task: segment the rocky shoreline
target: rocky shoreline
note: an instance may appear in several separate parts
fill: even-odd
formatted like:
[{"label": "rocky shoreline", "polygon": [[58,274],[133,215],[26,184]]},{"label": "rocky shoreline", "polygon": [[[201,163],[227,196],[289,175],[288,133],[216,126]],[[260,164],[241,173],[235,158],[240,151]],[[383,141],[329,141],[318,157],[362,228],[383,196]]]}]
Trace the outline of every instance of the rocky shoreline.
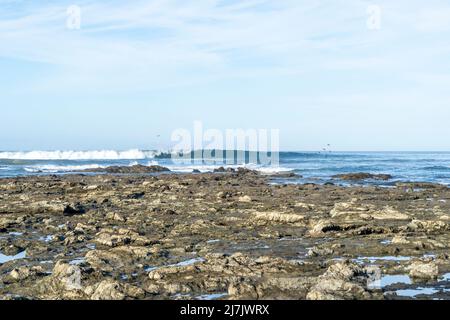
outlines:
[{"label": "rocky shoreline", "polygon": [[[136,167],[136,171],[117,167],[103,174],[56,175],[0,179],[0,299],[321,299],[450,299],[450,192],[447,187],[433,184],[403,183],[394,188],[324,185],[276,185],[271,183],[271,176],[259,174],[250,170],[219,170],[213,173],[173,174],[161,167],[150,170]],[[364,178],[387,179],[387,175],[376,177],[358,174],[348,179]]]}]

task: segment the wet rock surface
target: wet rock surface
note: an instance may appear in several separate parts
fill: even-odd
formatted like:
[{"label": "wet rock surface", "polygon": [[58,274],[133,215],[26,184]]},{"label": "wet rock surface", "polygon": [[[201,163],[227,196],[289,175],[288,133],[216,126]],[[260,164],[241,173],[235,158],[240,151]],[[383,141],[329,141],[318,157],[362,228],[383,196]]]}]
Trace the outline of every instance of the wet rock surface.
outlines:
[{"label": "wet rock surface", "polygon": [[332,178],[343,180],[352,181],[367,180],[369,179],[386,181],[392,179],[392,176],[388,174],[375,174],[365,173],[361,172],[363,173],[353,173],[334,175]]},{"label": "wet rock surface", "polygon": [[115,174],[26,177],[0,180],[0,299],[202,299],[206,297],[230,299],[450,299],[449,259],[450,229],[450,190],[439,185],[400,184],[393,188],[322,185],[273,185],[269,175],[260,175],[250,170],[219,170],[215,173],[175,174],[150,175],[113,169]]},{"label": "wet rock surface", "polygon": [[112,166],[104,168],[100,168],[90,169],[83,170],[83,172],[100,172],[116,174],[137,174],[142,173],[140,174],[149,173],[156,173],[167,172],[171,171],[168,168],[156,165],[149,166],[139,165],[135,165],[131,166]]}]

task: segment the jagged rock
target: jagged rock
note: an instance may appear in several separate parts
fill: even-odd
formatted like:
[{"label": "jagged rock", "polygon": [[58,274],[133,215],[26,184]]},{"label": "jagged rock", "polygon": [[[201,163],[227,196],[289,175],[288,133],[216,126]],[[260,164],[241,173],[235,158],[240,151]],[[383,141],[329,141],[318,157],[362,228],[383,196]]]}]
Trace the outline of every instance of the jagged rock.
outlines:
[{"label": "jagged rock", "polygon": [[253,199],[249,196],[247,195],[245,196],[239,197],[238,201],[240,202],[247,203],[251,202],[252,200]]},{"label": "jagged rock", "polygon": [[83,172],[104,172],[114,174],[133,174],[152,173],[156,173],[167,172],[171,171],[168,168],[156,165],[149,166],[139,165],[135,165],[133,166],[114,166],[103,168],[99,168],[83,170]]},{"label": "jagged rock", "polygon": [[434,262],[430,262],[426,263],[422,262],[415,262],[409,266],[409,273],[412,278],[427,279],[433,279],[437,278],[439,274],[439,270],[438,265]]},{"label": "jagged rock", "polygon": [[118,213],[113,212],[109,212],[106,216],[107,219],[121,222],[125,222],[126,220],[123,216]]},{"label": "jagged rock", "polygon": [[370,294],[366,289],[367,281],[369,277],[365,269],[361,268],[359,265],[347,262],[339,262],[329,267],[325,273],[317,279],[317,284],[311,288],[307,296],[307,300],[331,300],[364,299],[370,298]]},{"label": "jagged rock", "polygon": [[328,256],[333,254],[334,252],[332,249],[328,248],[322,248],[314,247],[310,249],[309,248],[307,255],[309,257]]},{"label": "jagged rock", "polygon": [[12,270],[9,274],[10,278],[16,281],[21,281],[33,276],[40,275],[44,274],[44,269],[40,266],[35,266],[31,267],[24,266],[17,268],[16,268]]},{"label": "jagged rock", "polygon": [[75,203],[77,204],[68,205],[64,208],[63,212],[64,216],[71,216],[84,214],[86,211],[85,207],[81,204],[79,203]]},{"label": "jagged rock", "polygon": [[392,240],[392,244],[408,244],[411,242],[404,236],[396,235],[398,236],[395,236]]},{"label": "jagged rock", "polygon": [[99,232],[96,236],[95,241],[99,244],[111,247],[115,247],[125,245],[132,243],[136,245],[147,245],[151,243],[151,241],[145,237],[141,236],[137,233],[133,231],[126,229],[106,229]]},{"label": "jagged rock", "polygon": [[[0,218],[0,232],[5,232],[6,230],[7,229],[15,225],[16,223],[15,219],[6,217],[5,218],[1,217]],[[4,231],[1,231],[2,230]]]},{"label": "jagged rock", "polygon": [[349,173],[347,174],[341,174],[332,176],[332,178],[343,180],[352,181],[366,180],[368,179],[381,180],[386,181],[392,179],[392,176],[388,174],[380,174],[360,173]]},{"label": "jagged rock", "polygon": [[258,212],[256,213],[255,214],[255,219],[258,220],[273,222],[286,223],[295,223],[302,222],[305,220],[305,216],[297,214],[292,214],[277,212]]},{"label": "jagged rock", "polygon": [[108,279],[101,282],[95,285],[86,288],[85,293],[89,296],[91,300],[124,300],[128,298],[137,299],[142,299],[145,295],[145,290],[126,284],[122,284],[112,280]]},{"label": "jagged rock", "polygon": [[[380,267],[385,275],[410,273],[408,266],[417,261],[423,264],[437,263],[442,274],[450,270],[448,255],[450,223],[450,189],[444,186],[421,189],[350,186],[346,187],[315,184],[272,184],[273,176],[243,171],[231,170],[229,174],[202,173],[198,174],[126,174],[38,176],[0,179],[0,257],[1,261],[0,290],[3,298],[25,297],[32,299],[89,299],[95,294],[94,298],[117,297],[127,299],[165,299],[194,298],[208,294],[225,294],[221,299],[306,299],[307,295],[312,299],[383,299],[383,290],[373,289],[367,290],[365,284],[370,271],[364,265],[369,264]],[[348,277],[335,274],[325,276],[325,267],[343,258],[356,259],[364,272]],[[434,267],[429,267],[413,278],[426,280],[429,287],[436,285],[440,279],[432,278],[436,273]],[[64,209],[69,205],[76,212],[78,203],[85,209],[85,214],[63,215]],[[126,283],[145,290],[145,295],[128,293]],[[445,293],[439,292],[425,298],[440,298]],[[14,256],[25,249],[25,259]],[[385,291],[385,298],[400,298]],[[43,272],[32,270],[33,266],[42,266]],[[403,289],[403,285],[396,285],[392,290]],[[53,274],[49,272],[59,259]],[[390,256],[415,259],[394,259]],[[277,258],[290,256],[293,260]],[[223,251],[230,254],[211,254]]]},{"label": "jagged rock", "polygon": [[81,283],[81,270],[78,266],[69,264],[61,261],[58,261],[55,266],[53,270],[52,277],[55,279],[59,280],[61,284],[66,288],[64,289],[70,291],[73,290],[79,290],[82,288]]},{"label": "jagged rock", "polygon": [[325,234],[323,233],[342,231],[342,227],[328,220],[320,220],[317,222],[313,223],[312,227],[309,232],[312,236],[319,236]]}]

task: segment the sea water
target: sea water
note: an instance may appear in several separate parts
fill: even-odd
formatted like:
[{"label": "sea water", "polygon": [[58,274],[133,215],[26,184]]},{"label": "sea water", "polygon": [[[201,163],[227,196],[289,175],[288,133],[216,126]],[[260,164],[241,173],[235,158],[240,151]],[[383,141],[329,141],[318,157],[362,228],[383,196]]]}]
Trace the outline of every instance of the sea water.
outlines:
[{"label": "sea water", "polygon": [[77,173],[87,169],[105,168],[109,166],[154,165],[166,166],[174,172],[187,173],[196,170],[203,172],[212,171],[222,166],[236,168],[242,166],[268,174],[293,172],[296,176],[281,181],[287,183],[304,183],[308,182],[319,183],[332,182],[341,183],[335,179],[331,179],[334,175],[346,173],[365,172],[376,174],[391,174],[393,179],[386,181],[365,181],[359,183],[389,186],[399,182],[413,181],[439,183],[447,185],[450,183],[450,152],[284,152],[280,152],[278,165],[265,165],[241,162],[230,165],[208,161],[197,160],[188,163],[174,160],[169,153],[141,150],[116,151],[112,150],[98,151],[30,151],[0,152],[0,177],[10,177],[32,175]]}]

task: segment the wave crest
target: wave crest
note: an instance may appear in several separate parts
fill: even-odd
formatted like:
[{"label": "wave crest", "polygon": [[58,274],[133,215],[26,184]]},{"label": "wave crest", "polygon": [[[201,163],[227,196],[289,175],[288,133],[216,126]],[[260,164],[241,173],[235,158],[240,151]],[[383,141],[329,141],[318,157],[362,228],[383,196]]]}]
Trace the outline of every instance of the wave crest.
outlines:
[{"label": "wave crest", "polygon": [[0,152],[0,159],[23,160],[137,160],[152,159],[159,155],[159,153],[155,151],[148,151],[133,149],[134,150],[121,151],[109,150],[87,151],[41,151],[19,152]]}]

